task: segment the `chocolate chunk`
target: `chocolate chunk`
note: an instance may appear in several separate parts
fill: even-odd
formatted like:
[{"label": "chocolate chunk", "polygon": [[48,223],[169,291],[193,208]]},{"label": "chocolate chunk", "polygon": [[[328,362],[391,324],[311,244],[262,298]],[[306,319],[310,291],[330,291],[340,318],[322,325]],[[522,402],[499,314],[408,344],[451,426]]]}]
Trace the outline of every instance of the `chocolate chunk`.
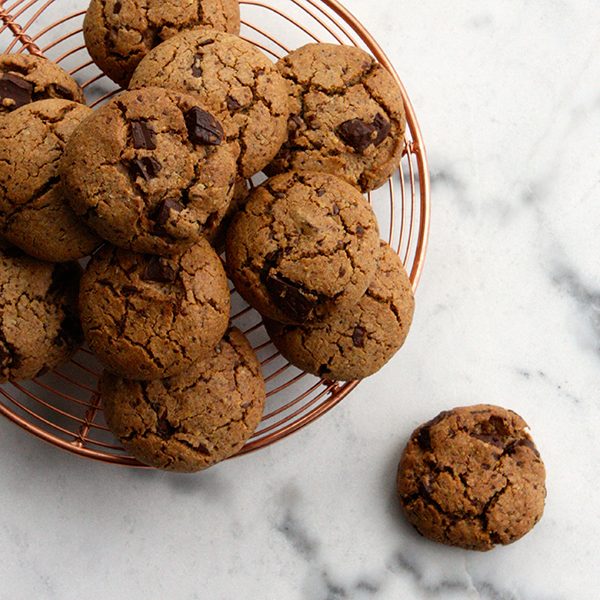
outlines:
[{"label": "chocolate chunk", "polygon": [[391,131],[391,124],[383,115],[379,114],[374,118],[373,125],[377,133],[377,135],[374,141],[374,145],[379,146],[387,138]]},{"label": "chocolate chunk", "polygon": [[158,225],[162,226],[166,224],[169,219],[171,215],[171,211],[179,212],[183,211],[185,207],[179,202],[175,200],[171,199],[167,199],[162,202],[159,206],[156,212],[154,221],[155,220]]},{"label": "chocolate chunk", "polygon": [[238,101],[238,100],[233,97],[228,95],[226,100],[228,111],[233,112],[237,111],[241,108],[241,104]]},{"label": "chocolate chunk", "polygon": [[118,1],[114,4],[113,13],[113,14],[118,15],[120,12],[122,8],[122,3],[119,1]]},{"label": "chocolate chunk", "polygon": [[361,225],[358,225],[356,228],[356,235],[359,237],[363,237],[365,230]]},{"label": "chocolate chunk", "polygon": [[339,215],[340,211],[340,209],[338,205],[334,203],[333,206],[332,210],[332,214],[336,216]]},{"label": "chocolate chunk", "polygon": [[177,272],[171,265],[166,262],[166,260],[159,257],[153,256],[150,259],[141,277],[142,280],[147,281],[151,281],[159,283],[172,283],[176,281],[177,276]]},{"label": "chocolate chunk", "polygon": [[51,87],[55,96],[66,99],[73,99],[73,94],[70,90],[65,87],[58,84],[52,84]]},{"label": "chocolate chunk", "polygon": [[530,449],[534,452],[536,456],[540,456],[539,452],[536,447],[532,440],[526,438],[517,441],[513,443],[506,449],[506,453],[510,455],[514,454],[517,448],[522,446],[526,447]]},{"label": "chocolate chunk", "polygon": [[316,190],[316,193],[318,197],[322,197],[325,195],[326,191],[323,187],[321,187]]},{"label": "chocolate chunk", "polygon": [[122,292],[124,296],[129,296],[137,294],[138,290],[139,289],[135,286],[131,285],[124,285],[121,289]]},{"label": "chocolate chunk", "polygon": [[152,157],[141,157],[133,160],[131,164],[132,170],[134,175],[138,175],[147,181],[148,181],[156,177],[162,168],[160,163]]},{"label": "chocolate chunk", "polygon": [[509,435],[510,431],[505,421],[500,416],[492,415],[489,419],[489,425],[491,426],[492,430],[496,432],[500,435]]},{"label": "chocolate chunk", "polygon": [[142,121],[131,121],[131,129],[134,147],[136,149],[143,149],[152,150],[156,149],[156,134],[146,122]]},{"label": "chocolate chunk", "polygon": [[428,427],[423,427],[418,431],[417,438],[417,442],[420,448],[425,451],[431,451],[432,449],[431,443],[430,428]]},{"label": "chocolate chunk", "polygon": [[0,97],[4,103],[5,99],[11,101],[10,109],[16,109],[32,102],[32,98],[34,87],[32,83],[18,76],[11,73],[6,73],[0,79]]},{"label": "chocolate chunk", "polygon": [[300,116],[296,115],[292,115],[288,120],[288,130],[294,134],[303,126],[304,122],[302,118]]},{"label": "chocolate chunk", "polygon": [[366,331],[362,327],[356,326],[354,330],[352,335],[352,339],[354,346],[360,348],[364,348],[365,344],[365,339]]},{"label": "chocolate chunk", "polygon": [[165,439],[169,439],[173,434],[176,431],[165,417],[161,417],[157,419],[157,424],[156,429],[157,433],[161,438]]},{"label": "chocolate chunk", "polygon": [[185,114],[185,119],[190,141],[195,144],[206,145],[220,145],[224,137],[224,132],[220,123],[209,113],[198,107],[194,107]]},{"label": "chocolate chunk", "polygon": [[272,275],[267,277],[265,284],[268,291],[272,299],[277,306],[292,319],[302,324],[311,317],[315,307],[315,302],[305,294],[299,285],[276,275]]},{"label": "chocolate chunk", "polygon": [[376,130],[375,126],[365,122],[360,119],[356,118],[342,123],[337,129],[337,134],[345,143],[361,153],[365,151],[367,147],[373,143]]},{"label": "chocolate chunk", "polygon": [[192,75],[195,77],[201,77],[203,74],[203,70],[201,64],[202,59],[202,55],[201,54],[197,54],[194,56],[194,60],[192,66]]}]

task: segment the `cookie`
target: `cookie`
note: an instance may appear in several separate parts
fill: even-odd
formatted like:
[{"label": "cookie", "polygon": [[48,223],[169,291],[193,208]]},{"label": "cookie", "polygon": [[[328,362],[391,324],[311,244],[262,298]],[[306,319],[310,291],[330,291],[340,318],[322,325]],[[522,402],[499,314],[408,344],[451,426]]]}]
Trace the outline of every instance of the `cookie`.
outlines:
[{"label": "cookie", "polygon": [[168,258],[137,254],[107,245],[93,257],[82,279],[80,298],[81,319],[86,339],[91,349],[110,371],[131,379],[150,380],[178,374],[187,369],[196,361],[210,355],[227,329],[230,312],[230,295],[224,270],[219,258],[206,240],[201,240],[181,255]]},{"label": "cookie", "polygon": [[445,411],[413,432],[399,464],[397,484],[401,504],[410,522],[423,536],[441,543],[474,550],[487,551],[497,544],[510,544],[528,533],[542,516],[546,494],[544,465],[530,436],[528,427],[524,420],[514,412],[490,405],[477,405]]},{"label": "cookie", "polygon": [[249,197],[250,189],[248,180],[242,178],[238,178],[234,186],[233,196],[223,220],[211,230],[207,231],[205,235],[218,252],[224,251],[226,235],[228,229],[234,217],[245,205]]},{"label": "cookie", "polygon": [[293,52],[279,61],[277,68],[290,85],[290,118],[288,122],[288,139],[266,171],[271,176],[291,169],[322,171],[338,175],[365,192],[381,187],[399,165],[404,145],[406,122],[403,99],[399,86],[389,72],[372,57],[362,50],[354,47],[326,44],[310,44]]},{"label": "cookie", "polygon": [[288,86],[269,59],[251,44],[234,35],[206,30],[197,30],[180,34],[157,47],[142,61],[132,77],[130,88],[135,88],[156,85],[171,89],[177,89],[196,95],[203,106],[214,114],[222,123],[228,140],[237,148],[240,176],[248,178],[263,169],[273,158],[285,140],[288,115]]},{"label": "cookie", "polygon": [[228,272],[238,291],[247,302],[267,318],[284,323],[300,325],[322,316],[334,309],[355,305],[366,290],[374,275],[380,254],[378,226],[372,209],[356,189],[332,175],[306,172],[280,175],[268,181],[253,191],[244,209],[238,213],[227,233],[226,250]]},{"label": "cookie", "polygon": [[347,381],[365,378],[379,371],[399,350],[407,337],[412,321],[414,310],[414,298],[410,281],[399,257],[386,242],[381,242],[382,253],[375,276],[365,294],[356,305],[332,311],[320,319],[303,326],[286,325],[272,321],[266,321],[266,328],[276,347],[288,361],[304,371],[333,380]]},{"label": "cookie", "polygon": [[77,313],[77,295],[81,270],[76,263],[53,264],[36,260],[27,256],[20,250],[0,242],[0,383],[34,378],[67,361],[81,345],[83,339]]},{"label": "cookie", "polygon": [[121,379],[106,372],[101,379],[100,386],[106,420],[110,429],[132,455],[144,464],[166,470],[182,472],[200,471],[239,452],[260,423],[265,401],[265,385],[258,360],[246,338],[236,329],[232,329],[224,337],[211,357],[195,364],[181,376],[149,382],[138,382]]},{"label": "cookie", "polygon": [[93,60],[106,75],[125,88],[139,63],[150,50],[180,32],[202,26],[221,31],[238,34],[240,30],[240,10],[238,0],[186,0],[170,3],[163,0],[92,0],[87,11],[84,21],[84,36],[87,48]]},{"label": "cookie", "polygon": [[82,223],[69,206],[61,181],[58,165],[68,140],[76,128],[93,111],[84,105],[66,100],[52,99],[28,104],[0,119],[0,232],[4,238],[34,257],[54,262],[64,262],[81,258],[91,253],[101,242],[96,235]]},{"label": "cookie", "polygon": [[56,64],[42,57],[26,54],[5,54],[0,56],[0,115],[8,113],[32,102],[48,99],[64,99],[81,103],[85,102],[83,91],[74,79]]},{"label": "cookie", "polygon": [[159,88],[147,88],[122,94],[98,110],[78,128],[68,143],[61,165],[61,170],[73,209],[101,236],[115,245],[138,252],[166,255],[182,252],[220,222],[227,210],[233,193],[236,169],[235,157],[225,141],[221,125],[211,114],[202,109],[196,98]]}]

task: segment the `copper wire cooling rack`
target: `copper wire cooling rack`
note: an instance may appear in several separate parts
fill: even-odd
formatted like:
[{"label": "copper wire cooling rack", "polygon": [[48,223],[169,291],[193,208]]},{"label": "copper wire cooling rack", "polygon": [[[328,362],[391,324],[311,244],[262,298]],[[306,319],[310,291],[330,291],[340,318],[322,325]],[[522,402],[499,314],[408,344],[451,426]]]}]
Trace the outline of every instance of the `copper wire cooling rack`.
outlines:
[{"label": "copper wire cooling rack", "polygon": [[[400,167],[387,185],[368,196],[377,213],[382,234],[400,254],[416,289],[423,266],[428,238],[430,205],[429,176],[425,151],[416,117],[406,92],[386,55],[365,28],[337,0],[241,0],[243,26],[241,35],[276,60],[292,49],[310,42],[325,42],[356,45],[371,52],[396,78],[401,87],[407,112],[408,126],[406,146]],[[75,454],[117,465],[142,466],[117,444],[104,423],[100,398],[96,390],[101,367],[88,350],[83,349],[67,364],[42,377],[26,383],[17,383],[0,386],[0,413],[27,431],[46,441]],[[0,0],[0,45],[6,53],[27,52],[46,56],[66,69],[81,83],[91,106],[100,104],[119,91],[93,64],[84,46],[81,27],[87,0]],[[269,340],[259,315],[242,301],[234,291],[232,322],[248,336],[260,358],[268,390],[267,408],[261,426],[241,453],[247,453],[267,446],[297,431],[332,409],[357,386],[358,382],[339,383],[318,379],[297,370],[281,357]]]}]

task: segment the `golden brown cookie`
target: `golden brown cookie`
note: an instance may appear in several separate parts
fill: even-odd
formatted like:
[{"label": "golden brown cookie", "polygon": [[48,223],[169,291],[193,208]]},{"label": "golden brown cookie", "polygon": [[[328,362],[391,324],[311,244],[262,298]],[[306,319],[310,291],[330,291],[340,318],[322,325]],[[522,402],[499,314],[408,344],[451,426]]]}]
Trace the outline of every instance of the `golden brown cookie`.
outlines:
[{"label": "golden brown cookie", "polygon": [[406,123],[403,99],[398,85],[390,73],[371,56],[362,50],[354,47],[329,44],[309,44],[289,54],[278,63],[278,69],[290,86],[290,118],[288,122],[288,140],[266,171],[270,176],[290,169],[321,171],[336,174],[364,191],[376,189],[382,185],[399,165],[403,149]]},{"label": "golden brown cookie", "polygon": [[5,54],[0,56],[0,115],[8,113],[32,102],[48,99],[63,99],[82,103],[86,102],[82,90],[75,80],[56,64],[42,57],[26,54]]},{"label": "golden brown cookie", "polygon": [[240,12],[238,0],[179,0],[175,2],[168,2],[164,0],[91,0],[84,22],[84,35],[88,51],[100,69],[113,80],[123,86],[127,86],[132,74],[139,63],[151,49],[180,32],[202,26],[221,31],[238,34],[240,30]]},{"label": "golden brown cookie", "polygon": [[239,452],[260,423],[265,401],[265,385],[258,360],[246,338],[236,329],[232,329],[225,336],[211,357],[190,367],[185,373],[177,377],[149,382],[139,382],[124,380],[105,372],[101,380],[100,386],[106,420],[110,429],[130,453],[142,463],[161,469],[182,472],[200,471]]},{"label": "golden brown cookie", "polygon": [[4,238],[36,258],[56,262],[75,260],[90,254],[101,242],[97,237],[75,214],[68,203],[59,173],[59,163],[67,143],[73,132],[92,111],[82,104],[60,99],[51,99],[28,104],[0,119],[0,231]]},{"label": "golden brown cookie", "polygon": [[222,263],[207,241],[203,239],[182,254],[166,258],[137,254],[107,245],[93,257],[82,278],[80,298],[81,319],[87,342],[92,350],[109,370],[131,379],[151,380],[178,374],[187,369],[196,361],[210,355],[227,329],[230,312],[230,295]]},{"label": "golden brown cookie", "polygon": [[360,192],[344,181],[330,174],[304,172],[277,176],[253,191],[244,209],[237,214],[227,234],[227,263],[229,274],[239,292],[247,302],[268,318],[284,323],[302,324],[324,315],[332,310],[355,305],[365,292],[375,273],[380,253],[378,226],[373,211]]},{"label": "golden brown cookie", "polygon": [[519,539],[531,530],[543,514],[546,493],[544,465],[529,433],[528,426],[520,416],[513,412],[496,406],[478,405],[445,411],[414,431],[403,454],[398,471],[397,486],[402,506],[410,522],[424,536],[435,541],[468,549],[485,551],[497,544],[509,544]]},{"label": "golden brown cookie", "polygon": [[20,250],[0,242],[0,383],[33,378],[67,361],[80,346],[83,340],[77,312],[77,295],[81,270],[77,263],[53,264],[36,260],[27,256]]},{"label": "golden brown cookie", "polygon": [[239,172],[242,177],[250,177],[265,167],[273,158],[286,138],[286,127],[289,114],[288,101],[288,86],[269,59],[250,43],[234,35],[206,30],[195,30],[175,36],[149,53],[136,70],[130,84],[131,89],[152,85],[156,85],[171,89],[178,89],[197,96],[202,106],[213,113],[222,122],[228,141],[237,148]]},{"label": "golden brown cookie", "polygon": [[285,358],[299,368],[315,375],[333,380],[347,381],[365,378],[379,371],[399,350],[407,337],[412,321],[414,310],[414,298],[410,281],[399,257],[386,242],[381,242],[382,253],[375,276],[366,292],[357,305],[332,311],[323,317],[304,326],[287,325],[266,320],[266,328],[275,345]]},{"label": "golden brown cookie", "polygon": [[183,251],[219,223],[227,211],[233,193],[236,169],[235,158],[225,140],[220,123],[200,106],[197,98],[159,88],[148,88],[122,94],[98,110],[78,128],[68,143],[61,165],[62,176],[73,208],[98,234],[115,245],[138,252],[167,255]]}]

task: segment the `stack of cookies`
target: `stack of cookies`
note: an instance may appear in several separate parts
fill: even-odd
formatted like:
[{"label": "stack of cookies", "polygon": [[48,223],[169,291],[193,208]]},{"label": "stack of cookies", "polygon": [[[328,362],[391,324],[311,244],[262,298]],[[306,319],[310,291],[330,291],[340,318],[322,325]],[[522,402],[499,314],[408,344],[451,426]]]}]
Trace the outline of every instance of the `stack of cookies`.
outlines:
[{"label": "stack of cookies", "polygon": [[[0,326],[0,381],[34,377],[68,359],[84,339],[106,369],[99,384],[108,425],[129,452],[145,464],[169,470],[198,471],[237,453],[258,427],[265,403],[265,386],[258,359],[243,334],[230,326],[230,295],[225,269],[218,254],[225,246],[228,275],[242,296],[265,317],[265,325],[278,349],[295,366],[329,380],[355,380],[379,371],[405,342],[415,309],[410,282],[396,253],[380,239],[376,217],[362,194],[382,185],[397,167],[404,147],[405,117],[401,92],[390,74],[368,54],[354,47],[312,44],[290,53],[276,65],[241,37],[238,0],[200,0],[168,3],[131,0],[91,0],[83,31],[89,52],[101,71],[126,89],[95,112],[83,105],[81,88],[57,66],[37,56],[5,56],[0,62],[0,199],[2,318]],[[250,177],[262,172],[271,178],[248,194]],[[76,261],[92,254],[82,275]]]}]

